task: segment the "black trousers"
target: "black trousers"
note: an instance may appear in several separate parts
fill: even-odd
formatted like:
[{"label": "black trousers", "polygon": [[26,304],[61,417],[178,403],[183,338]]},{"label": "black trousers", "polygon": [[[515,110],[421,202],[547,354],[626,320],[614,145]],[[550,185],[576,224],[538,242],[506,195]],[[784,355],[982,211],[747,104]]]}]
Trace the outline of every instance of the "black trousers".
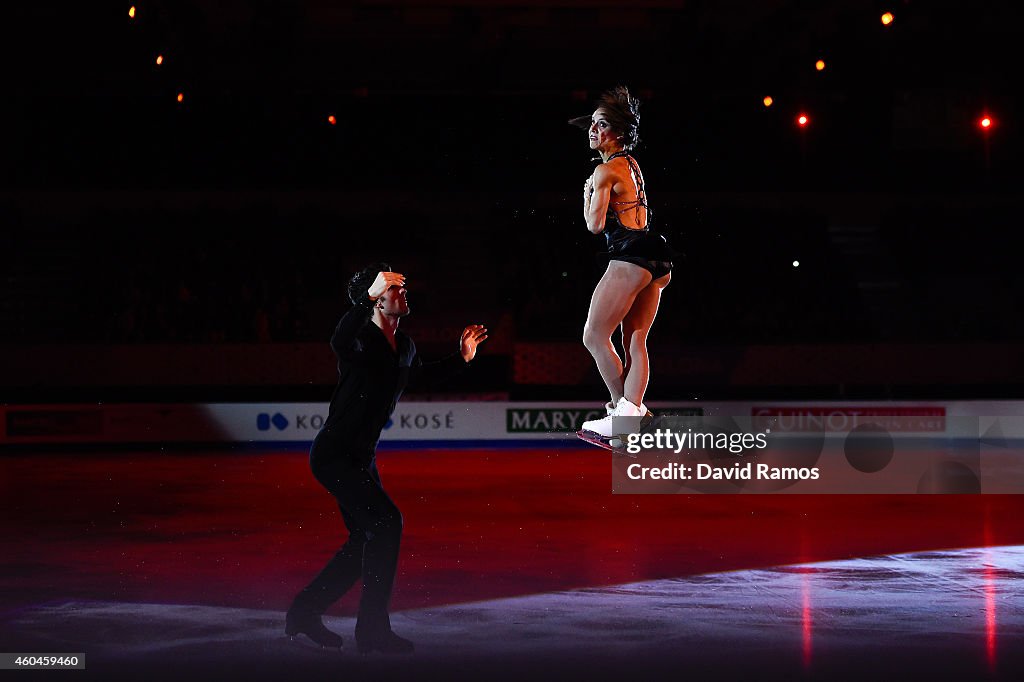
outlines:
[{"label": "black trousers", "polygon": [[402,514],[384,490],[374,459],[365,466],[359,458],[342,456],[323,438],[314,443],[310,458],[313,475],[336,499],[349,535],[348,539],[313,580],[296,598],[293,608],[319,615],[342,596],[361,578],[363,585],[356,627],[357,636],[373,637],[391,629],[388,611],[396,571],[403,524]]}]

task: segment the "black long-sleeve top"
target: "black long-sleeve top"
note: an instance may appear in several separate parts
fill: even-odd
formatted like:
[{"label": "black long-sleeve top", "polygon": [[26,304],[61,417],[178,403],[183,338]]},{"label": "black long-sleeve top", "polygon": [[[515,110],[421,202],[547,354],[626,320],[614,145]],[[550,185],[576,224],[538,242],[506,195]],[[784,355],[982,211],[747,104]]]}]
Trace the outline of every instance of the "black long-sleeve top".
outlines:
[{"label": "black long-sleeve top", "polygon": [[438,362],[424,363],[418,354],[413,340],[400,330],[396,330],[396,350],[392,348],[383,331],[369,319],[373,310],[373,301],[367,298],[353,306],[340,320],[331,340],[331,346],[338,359],[339,381],[332,397],[328,416],[319,436],[330,440],[330,451],[341,457],[354,457],[368,461],[372,458],[382,431],[407,385],[412,384],[431,384],[458,373],[468,365],[458,352]]}]

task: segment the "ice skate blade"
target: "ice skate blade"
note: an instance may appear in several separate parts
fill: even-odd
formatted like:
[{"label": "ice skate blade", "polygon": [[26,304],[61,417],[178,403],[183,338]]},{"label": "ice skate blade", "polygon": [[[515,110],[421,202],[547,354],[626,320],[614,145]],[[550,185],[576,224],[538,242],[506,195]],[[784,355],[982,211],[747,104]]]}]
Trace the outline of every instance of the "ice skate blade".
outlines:
[{"label": "ice skate blade", "polygon": [[616,435],[609,438],[588,430],[582,429],[576,432],[577,437],[586,442],[612,452],[632,457],[635,456],[627,452],[625,440],[620,436]]},{"label": "ice skate blade", "polygon": [[[320,649],[324,649],[343,650],[343,641],[341,637],[328,631],[329,635],[325,635],[324,641],[319,641],[307,632],[301,631],[286,631],[289,641],[296,643],[303,646],[315,646]],[[305,634],[305,638],[300,637]]]}]

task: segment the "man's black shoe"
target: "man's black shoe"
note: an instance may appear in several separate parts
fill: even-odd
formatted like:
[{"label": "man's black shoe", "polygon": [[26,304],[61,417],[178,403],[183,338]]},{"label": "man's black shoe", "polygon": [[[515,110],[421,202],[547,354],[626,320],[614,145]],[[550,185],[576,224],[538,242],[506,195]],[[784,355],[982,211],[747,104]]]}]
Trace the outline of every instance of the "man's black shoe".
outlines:
[{"label": "man's black shoe", "polygon": [[413,653],[415,648],[413,642],[399,636],[392,631],[388,630],[382,635],[371,637],[361,637],[357,635],[357,648],[360,654],[368,654],[376,651],[386,654],[409,654]]},{"label": "man's black shoe", "polygon": [[319,615],[301,612],[290,609],[286,616],[285,633],[289,636],[293,637],[300,634],[304,634],[322,647],[341,648],[343,644],[342,637],[331,631],[324,626]]}]

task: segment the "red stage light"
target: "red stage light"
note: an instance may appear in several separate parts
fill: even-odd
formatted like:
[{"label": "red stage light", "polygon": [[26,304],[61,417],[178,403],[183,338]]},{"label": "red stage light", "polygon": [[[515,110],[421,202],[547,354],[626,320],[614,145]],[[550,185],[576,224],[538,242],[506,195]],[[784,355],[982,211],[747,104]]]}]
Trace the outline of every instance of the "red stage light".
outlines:
[{"label": "red stage light", "polygon": [[763,103],[765,107],[770,107],[773,103],[773,99],[771,96],[767,96],[763,98]]},{"label": "red stage light", "polygon": [[881,15],[881,20],[882,24],[887,26],[891,24],[894,19],[894,15],[890,12],[886,12]]},{"label": "red stage light", "polygon": [[979,125],[984,129],[988,129],[992,126],[993,122],[991,118],[987,115],[982,117],[979,121]]},{"label": "red stage light", "polygon": [[797,123],[802,127],[807,125],[809,121],[809,117],[804,114],[800,114],[797,119]]},{"label": "red stage light", "polygon": [[157,66],[162,65],[164,59],[162,55],[157,55],[155,62]]},{"label": "red stage light", "polygon": [[820,59],[816,61],[815,66],[816,70],[821,71],[825,69],[825,61]]},{"label": "red stage light", "polygon": [[131,6],[128,12],[128,14],[130,19],[134,19],[135,18],[136,10],[135,6]]},{"label": "red stage light", "polygon": [[329,115],[327,121],[328,119],[329,124],[334,125],[336,124],[336,117],[332,114],[333,115]]},{"label": "red stage light", "polygon": [[180,93],[177,94],[177,98],[176,98],[179,103],[183,102],[184,97],[183,93],[178,92]]}]

